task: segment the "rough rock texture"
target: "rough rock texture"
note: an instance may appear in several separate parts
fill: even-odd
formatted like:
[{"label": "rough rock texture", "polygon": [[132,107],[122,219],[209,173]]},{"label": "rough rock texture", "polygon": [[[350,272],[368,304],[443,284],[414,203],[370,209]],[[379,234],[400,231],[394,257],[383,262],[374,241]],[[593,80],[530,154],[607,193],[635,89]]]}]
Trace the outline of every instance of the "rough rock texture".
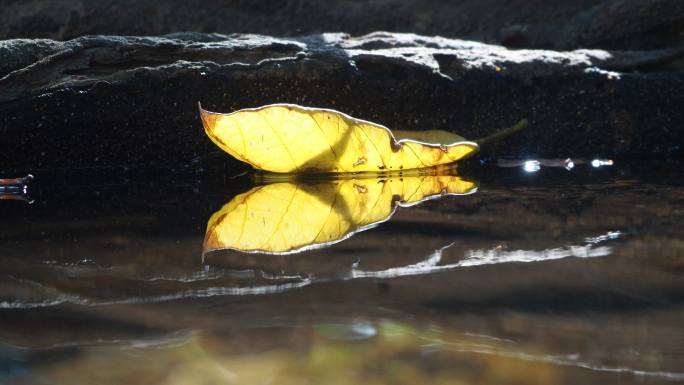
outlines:
[{"label": "rough rock texture", "polygon": [[684,126],[684,74],[682,70],[684,50],[675,48],[640,52],[591,50],[564,52],[537,50],[514,50],[473,42],[408,34],[376,33],[356,38],[341,34],[326,34],[287,39],[250,35],[183,33],[157,37],[88,36],[65,42],[14,40],[0,42],[0,134],[0,163],[4,169],[46,169],[64,167],[163,165],[174,167],[225,156],[204,136],[197,114],[197,101],[210,110],[226,111],[278,102],[333,108],[398,129],[449,129],[474,140],[526,117],[531,128],[499,146],[485,148],[485,152],[498,155],[563,157],[568,156],[681,156]]},{"label": "rough rock texture", "polygon": [[684,39],[684,3],[680,0],[511,0],[507,1],[495,0],[379,0],[371,1],[349,0],[263,0],[259,1],[241,0],[226,1],[212,0],[102,0],[98,1],[76,0],[0,0],[0,39],[32,37],[59,39],[71,39],[85,34],[154,35],[180,31],[232,33],[255,33],[282,36],[294,36],[342,30],[356,36],[380,30],[464,38],[509,46],[562,49],[587,48],[636,49],[652,49],[681,44]]}]

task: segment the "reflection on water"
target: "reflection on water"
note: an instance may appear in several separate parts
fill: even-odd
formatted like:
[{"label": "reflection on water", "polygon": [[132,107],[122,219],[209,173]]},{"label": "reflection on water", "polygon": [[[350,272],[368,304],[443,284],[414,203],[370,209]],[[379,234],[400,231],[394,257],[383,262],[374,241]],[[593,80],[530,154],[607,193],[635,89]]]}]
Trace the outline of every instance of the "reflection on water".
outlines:
[{"label": "reflection on water", "polygon": [[[12,347],[5,350],[14,367],[5,379],[17,385],[34,381],[51,383],[90,384],[95,380],[102,384],[137,383],[142,380],[165,384],[264,383],[274,381],[285,384],[314,384],[325,383],[346,384],[369,383],[415,384],[539,384],[566,383],[569,372],[578,380],[610,381],[612,375],[637,377],[640,382],[684,380],[684,373],[661,371],[637,370],[622,366],[594,363],[590,353],[548,354],[538,350],[534,343],[471,333],[459,333],[439,327],[418,328],[410,324],[384,320],[377,321],[355,320],[349,322],[317,323],[293,335],[281,329],[266,333],[272,338],[284,339],[295,338],[301,340],[289,346],[261,346],[254,350],[241,353],[221,343],[222,335],[203,335],[196,332],[175,333],[155,340],[119,341],[80,347],[76,355],[64,347],[47,350],[63,357],[56,362],[45,362],[34,368],[32,363],[40,360]],[[237,337],[237,343],[251,343]],[[308,346],[302,351],[302,343]],[[154,360],[141,359],[147,356]],[[70,367],[78,370],[64,370]]]},{"label": "reflection on water", "polygon": [[29,203],[29,204],[33,202],[29,196],[29,183],[33,180],[33,176],[31,174],[21,178],[0,178],[0,200],[20,200]]},{"label": "reflection on water", "polygon": [[476,184],[457,176],[445,175],[396,175],[382,178],[373,177],[346,179],[271,183],[256,187],[233,198],[209,219],[204,245],[204,252],[226,249],[231,249],[248,252],[283,254],[300,252],[309,249],[329,246],[389,219],[398,206],[411,206],[429,199],[446,195],[464,195],[476,192]]},{"label": "reflection on water", "polygon": [[469,250],[461,261],[453,263],[441,264],[443,250],[451,246],[447,246],[437,250],[426,259],[418,263],[406,266],[391,268],[379,271],[365,271],[353,269],[350,278],[370,277],[377,278],[393,278],[407,275],[426,274],[462,267],[517,262],[538,262],[573,257],[583,258],[607,256],[611,254],[612,248],[608,246],[595,247],[594,244],[603,241],[616,238],[619,232],[611,232],[594,238],[588,244],[543,250],[522,250],[504,251],[499,248],[488,250]]},{"label": "reflection on water", "polygon": [[[7,276],[7,282],[14,291],[20,287],[24,290],[34,290],[43,294],[46,298],[31,301],[21,297],[0,302],[0,308],[27,308],[52,306],[64,303],[71,303],[85,306],[164,302],[188,298],[198,298],[220,296],[247,296],[273,294],[303,287],[311,284],[337,280],[344,280],[364,278],[386,279],[405,276],[436,273],[462,267],[519,262],[540,262],[571,257],[584,258],[607,256],[611,254],[612,248],[608,246],[595,246],[596,243],[614,239],[619,232],[613,232],[588,239],[587,244],[541,250],[519,250],[505,251],[498,247],[490,250],[468,250],[461,260],[451,263],[442,263],[442,252],[454,243],[434,251],[420,262],[403,266],[394,266],[375,271],[359,269],[360,260],[350,263],[347,269],[341,268],[329,274],[303,270],[289,272],[284,270],[274,273],[268,273],[262,270],[247,270],[217,269],[207,266],[203,271],[190,273],[190,276],[170,277],[159,276],[143,280],[148,282],[163,281],[172,281],[189,284],[205,281],[211,284],[215,281],[225,281],[229,278],[233,278],[235,286],[209,286],[198,289],[189,289],[154,295],[138,295],[120,299],[99,299],[65,293],[29,280],[17,279],[12,276]],[[113,269],[108,272],[88,269],[84,270],[75,265],[66,269],[70,277],[94,277],[98,274],[113,274]],[[65,269],[62,265],[55,269]],[[262,267],[267,268],[266,262]],[[299,248],[298,252],[305,251]]]},{"label": "reflection on water", "polygon": [[576,165],[591,164],[591,166],[596,168],[609,166],[613,166],[614,162],[609,159],[594,159],[589,162],[583,159],[575,159],[568,158],[564,159],[550,159],[528,160],[520,161],[522,160],[499,159],[496,162],[499,167],[509,168],[514,167],[521,167],[525,172],[532,173],[539,171],[543,167],[562,167],[569,171],[573,169]]},{"label": "reflection on water", "polygon": [[323,181],[263,181],[255,187],[247,177],[227,180],[208,175],[198,182],[184,183],[146,179],[117,185],[71,183],[78,178],[39,178],[33,206],[12,200],[0,202],[0,383],[112,384],[129,383],[163,384],[272,383],[282,384],[363,383],[434,384],[551,384],[670,383],[684,381],[684,281],[682,275],[684,200],[680,166],[660,173],[624,167],[596,167],[590,162],[574,161],[574,168],[543,166],[536,173],[525,173],[522,160],[516,167],[489,168],[473,180],[451,175],[420,175]]}]

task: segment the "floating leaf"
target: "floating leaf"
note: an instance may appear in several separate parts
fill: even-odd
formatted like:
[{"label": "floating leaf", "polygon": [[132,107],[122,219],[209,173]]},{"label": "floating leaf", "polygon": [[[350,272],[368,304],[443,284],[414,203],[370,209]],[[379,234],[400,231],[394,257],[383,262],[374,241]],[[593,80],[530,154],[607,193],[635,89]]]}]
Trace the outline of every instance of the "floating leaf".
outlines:
[{"label": "floating leaf", "polygon": [[200,106],[200,113],[206,133],[214,143],[234,157],[261,170],[284,173],[317,173],[368,172],[415,169],[455,162],[478,151],[478,143],[466,141],[460,136],[441,130],[415,131],[398,131],[394,134],[385,126],[354,118],[334,110],[303,107],[289,104],[274,104],[252,109],[245,109],[227,114],[205,111]]},{"label": "floating leaf", "polygon": [[311,182],[279,182],[256,187],[235,197],[211,217],[208,223],[204,244],[204,252],[223,249],[234,249],[239,251],[284,254],[325,246],[342,240],[358,232],[369,228],[390,218],[397,206],[410,206],[431,198],[447,194],[460,195],[476,191],[476,183],[454,176],[419,175],[405,176],[380,179],[345,179]]}]

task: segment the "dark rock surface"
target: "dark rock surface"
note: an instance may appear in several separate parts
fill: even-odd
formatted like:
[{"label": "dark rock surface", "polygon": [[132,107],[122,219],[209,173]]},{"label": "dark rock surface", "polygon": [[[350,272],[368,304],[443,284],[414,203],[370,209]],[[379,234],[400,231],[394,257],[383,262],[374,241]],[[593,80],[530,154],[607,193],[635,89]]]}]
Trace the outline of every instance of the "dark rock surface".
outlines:
[{"label": "dark rock surface", "polygon": [[684,3],[680,0],[578,0],[549,1],[545,0],[431,0],[377,0],[373,1],[343,0],[316,1],[310,0],[221,1],[217,0],[0,0],[0,39],[32,37],[65,40],[88,34],[135,35],[156,35],[180,31],[231,33],[254,33],[278,36],[296,36],[341,30],[356,36],[382,30],[463,38],[510,46],[561,49],[587,48],[624,49],[651,49],[679,45],[684,39]]},{"label": "dark rock surface", "polygon": [[496,147],[484,148],[487,153],[499,155],[560,157],[571,156],[681,156],[684,133],[684,50],[676,48],[646,51],[579,50],[567,52],[539,50],[517,50],[460,40],[405,34],[378,33],[356,38],[341,34],[326,34],[284,39],[263,36],[181,33],[159,37],[88,36],[65,42],[46,40],[11,40],[0,42],[0,166],[7,171],[83,167],[160,165],[174,167],[228,158],[205,137],[198,118],[197,101],[210,110],[225,111],[280,102],[332,108],[397,129],[448,129],[472,139],[483,137],[522,118],[530,119],[530,129]]}]

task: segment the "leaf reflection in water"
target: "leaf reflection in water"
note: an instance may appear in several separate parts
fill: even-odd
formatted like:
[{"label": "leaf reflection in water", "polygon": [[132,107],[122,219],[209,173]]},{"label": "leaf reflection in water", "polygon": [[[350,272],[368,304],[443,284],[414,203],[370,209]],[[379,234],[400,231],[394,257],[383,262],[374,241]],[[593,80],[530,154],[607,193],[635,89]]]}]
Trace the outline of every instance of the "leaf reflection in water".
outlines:
[{"label": "leaf reflection in water", "polygon": [[327,246],[341,241],[356,233],[373,227],[389,219],[398,206],[408,207],[432,198],[448,195],[462,195],[474,193],[477,189],[476,183],[454,175],[398,175],[381,178],[361,178],[309,181],[286,181],[258,186],[235,197],[209,219],[203,247],[204,253],[223,249],[273,254],[288,254]]}]

